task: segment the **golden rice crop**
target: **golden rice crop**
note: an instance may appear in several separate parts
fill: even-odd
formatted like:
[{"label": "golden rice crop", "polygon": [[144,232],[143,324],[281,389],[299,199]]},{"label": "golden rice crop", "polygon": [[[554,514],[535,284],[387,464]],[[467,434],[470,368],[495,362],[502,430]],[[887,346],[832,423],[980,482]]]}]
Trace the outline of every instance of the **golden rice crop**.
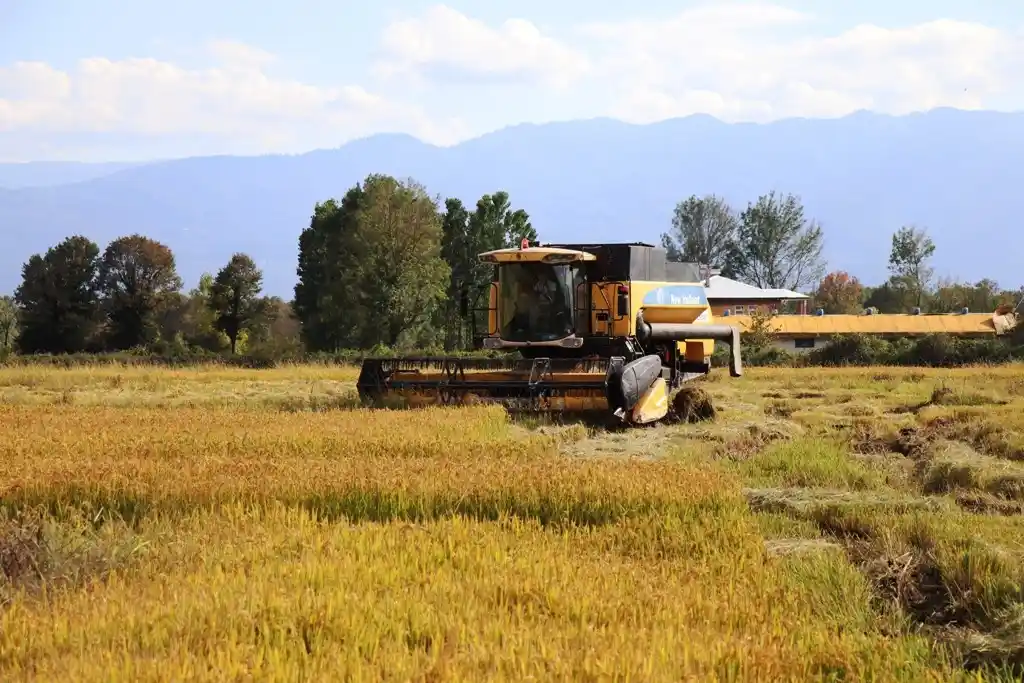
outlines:
[{"label": "golden rice crop", "polygon": [[359,367],[348,365],[321,366],[305,365],[285,365],[271,369],[253,369],[200,365],[177,367],[109,364],[66,368],[28,365],[0,367],[0,387],[21,386],[42,390],[79,389],[94,387],[117,389],[135,386],[161,387],[183,384],[216,388],[225,384],[252,383],[265,388],[283,382],[343,381],[355,383],[359,373]]},{"label": "golden rice crop", "polygon": [[65,368],[0,367],[0,403],[11,404],[143,407],[247,407],[255,409],[295,409],[357,407],[358,401],[354,386],[359,370],[347,366],[327,367],[292,366],[265,370],[213,367],[163,368],[113,366]]},{"label": "golden rice crop", "polygon": [[[639,553],[619,527],[546,531],[534,522],[485,523],[454,519],[418,524],[401,523],[348,525],[325,522],[308,513],[271,505],[255,512],[233,506],[180,518],[149,517],[138,533],[153,544],[137,561],[88,589],[56,595],[44,606],[22,599],[0,616],[0,655],[6,680],[390,680],[804,680],[843,670],[851,679],[939,680],[923,662],[927,648],[916,639],[884,640],[863,616],[864,585],[834,557],[816,565],[765,561],[755,534],[738,534],[731,545],[707,544],[698,558]],[[815,573],[836,582],[827,600],[793,580]],[[686,528],[647,526],[646,537],[686,534]],[[705,531],[717,523],[712,516],[702,526]]]},{"label": "golden rice crop", "polygon": [[[715,423],[592,436],[581,428],[534,432],[513,425],[497,407],[373,412],[355,408],[351,368],[294,368],[266,371],[150,368],[0,369],[0,680],[801,680],[974,680],[894,605],[876,601],[878,576],[899,583],[914,567],[938,573],[963,614],[1000,613],[971,623],[972,653],[1001,648],[1004,663],[1016,655],[1021,557],[1010,546],[1019,533],[1019,517],[983,517],[960,510],[952,499],[923,496],[910,455],[884,453],[901,428],[931,430],[975,450],[973,464],[1013,472],[1024,385],[1019,369],[928,370],[883,368],[801,371],[753,368],[744,380],[709,383],[722,412]],[[869,572],[851,562],[851,548],[871,554]],[[941,450],[931,470],[953,457]],[[939,386],[956,393],[936,401]]]},{"label": "golden rice crop", "polygon": [[499,408],[439,409],[406,412],[376,411],[268,414],[251,411],[181,409],[177,410],[7,406],[0,409],[0,491],[7,506],[42,504],[52,507],[87,504],[133,514],[153,508],[180,509],[229,501],[291,500],[333,515],[362,519],[427,518],[456,513],[492,518],[505,514],[522,514],[552,521],[603,523],[652,510],[678,513],[698,504],[721,505],[721,491],[736,491],[736,484],[714,468],[651,462],[569,460],[552,455],[558,437],[537,435],[514,438],[504,413]]}]

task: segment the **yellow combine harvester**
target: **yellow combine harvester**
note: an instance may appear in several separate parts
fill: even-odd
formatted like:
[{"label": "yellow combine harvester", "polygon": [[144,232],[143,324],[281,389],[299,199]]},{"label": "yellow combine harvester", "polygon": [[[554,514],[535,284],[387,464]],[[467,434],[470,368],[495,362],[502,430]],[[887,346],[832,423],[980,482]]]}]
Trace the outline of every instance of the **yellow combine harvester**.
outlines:
[{"label": "yellow combine harvester", "polygon": [[671,393],[686,382],[709,374],[715,340],[730,345],[730,373],[734,377],[742,376],[739,331],[730,325],[715,325],[697,265],[667,262],[665,250],[644,243],[529,246],[524,240],[522,247],[480,253],[481,261],[494,264],[496,273],[490,291],[487,313],[487,333],[474,340],[477,348],[519,352],[521,360],[445,357],[365,359],[357,385],[363,402],[376,403],[388,396],[401,396],[408,405],[498,402],[513,412],[606,413],[628,424],[650,424],[669,415]]}]

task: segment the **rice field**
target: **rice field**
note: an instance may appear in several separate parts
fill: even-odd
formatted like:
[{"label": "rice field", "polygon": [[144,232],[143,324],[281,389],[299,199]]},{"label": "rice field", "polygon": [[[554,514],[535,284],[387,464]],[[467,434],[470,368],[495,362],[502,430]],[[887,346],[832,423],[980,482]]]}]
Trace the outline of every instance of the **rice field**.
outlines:
[{"label": "rice field", "polygon": [[265,370],[13,367],[0,369],[0,681],[332,680],[361,681],[806,681],[1012,681],[1024,671],[1024,368],[787,370],[754,368],[735,381],[723,369],[704,384],[718,409],[714,420],[621,432],[511,420],[497,407],[372,412],[357,407],[354,369],[299,367]]}]

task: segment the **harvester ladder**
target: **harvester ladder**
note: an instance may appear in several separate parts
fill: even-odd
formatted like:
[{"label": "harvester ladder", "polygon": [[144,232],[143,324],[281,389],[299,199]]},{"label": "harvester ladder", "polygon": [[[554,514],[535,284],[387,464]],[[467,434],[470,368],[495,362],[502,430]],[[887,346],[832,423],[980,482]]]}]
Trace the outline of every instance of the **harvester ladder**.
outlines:
[{"label": "harvester ladder", "polygon": [[531,393],[535,391],[538,384],[544,381],[544,379],[552,376],[550,358],[536,358],[532,364],[528,383]]}]

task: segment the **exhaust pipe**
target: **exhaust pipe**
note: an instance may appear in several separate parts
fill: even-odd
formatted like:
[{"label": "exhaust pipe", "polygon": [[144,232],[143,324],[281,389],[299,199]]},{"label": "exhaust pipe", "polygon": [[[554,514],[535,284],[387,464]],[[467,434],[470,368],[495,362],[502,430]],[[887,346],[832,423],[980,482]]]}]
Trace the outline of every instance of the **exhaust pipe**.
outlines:
[{"label": "exhaust pipe", "polygon": [[637,313],[636,324],[636,334],[641,343],[645,344],[649,342],[676,342],[701,339],[710,339],[726,343],[730,348],[730,376],[735,377],[741,377],[743,372],[742,366],[740,332],[738,328],[730,325],[707,325],[691,323],[649,323],[644,320],[642,311]]}]

